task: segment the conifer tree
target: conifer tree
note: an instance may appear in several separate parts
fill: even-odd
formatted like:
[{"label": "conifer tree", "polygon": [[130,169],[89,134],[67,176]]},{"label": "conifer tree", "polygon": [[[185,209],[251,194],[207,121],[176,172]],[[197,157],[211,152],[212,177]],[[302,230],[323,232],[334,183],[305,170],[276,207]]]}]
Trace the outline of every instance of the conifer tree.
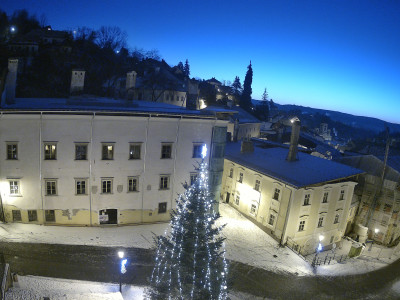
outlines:
[{"label": "conifer tree", "polygon": [[189,77],[190,73],[190,66],[188,60],[189,59],[186,59],[184,67],[184,72],[185,76]]},{"label": "conifer tree", "polygon": [[184,66],[182,62],[180,61],[177,66],[182,72],[183,74],[184,72]]},{"label": "conifer tree", "polygon": [[262,101],[268,101],[268,94],[266,89],[266,87],[262,96]]},{"label": "conifer tree", "polygon": [[240,101],[240,106],[244,109],[248,111],[251,111],[253,106],[251,100],[252,90],[251,86],[252,84],[253,72],[251,62],[251,60],[247,70],[243,86],[243,90]]},{"label": "conifer tree", "polygon": [[157,250],[154,269],[152,275],[149,296],[153,299],[227,299],[227,263],[224,256],[223,243],[224,239],[219,234],[224,226],[216,226],[215,222],[220,216],[214,209],[215,202],[209,190],[207,165],[204,160],[205,155],[203,147],[203,159],[199,168],[199,174],[194,184],[187,188],[185,192],[178,197],[177,206],[171,213],[170,234],[157,237]]}]

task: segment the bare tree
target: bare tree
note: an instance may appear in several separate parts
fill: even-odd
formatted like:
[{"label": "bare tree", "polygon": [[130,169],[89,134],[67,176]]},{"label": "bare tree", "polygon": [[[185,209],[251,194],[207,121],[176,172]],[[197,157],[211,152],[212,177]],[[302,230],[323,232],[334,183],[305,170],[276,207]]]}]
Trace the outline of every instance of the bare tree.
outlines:
[{"label": "bare tree", "polygon": [[114,51],[119,50],[124,47],[125,48],[126,48],[127,42],[127,33],[116,26],[102,26],[96,33],[96,43],[102,48],[108,48],[113,50]]}]

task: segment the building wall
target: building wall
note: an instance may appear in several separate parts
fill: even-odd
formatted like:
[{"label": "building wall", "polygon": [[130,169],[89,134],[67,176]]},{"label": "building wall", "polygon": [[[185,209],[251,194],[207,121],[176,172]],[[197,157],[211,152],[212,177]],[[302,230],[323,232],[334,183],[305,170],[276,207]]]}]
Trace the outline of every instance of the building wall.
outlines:
[{"label": "building wall", "polygon": [[[260,129],[261,123],[239,123],[237,126],[237,139],[235,140],[239,141],[243,139],[244,138],[259,137],[260,135]],[[234,123],[230,123],[229,122],[227,131],[230,133],[231,137],[231,141],[235,141],[234,137],[236,133],[235,130],[235,125]]]},{"label": "building wall", "polygon": [[[21,222],[28,223],[28,210],[37,210],[37,220],[32,223],[44,223],[74,225],[99,225],[99,211],[107,209],[118,209],[118,224],[126,224],[164,221],[169,219],[169,212],[174,205],[177,193],[183,192],[182,182],[190,182],[190,174],[195,172],[194,167],[201,158],[193,158],[193,145],[205,143],[210,150],[213,126],[226,126],[226,122],[207,119],[191,119],[154,117],[58,114],[3,114],[0,120],[0,194],[7,222],[13,222],[13,210],[21,210]],[[56,160],[44,160],[44,143],[52,143],[56,145]],[[75,160],[75,145],[84,143],[88,146],[87,160]],[[131,143],[141,144],[141,159],[129,159],[129,148]],[[105,143],[113,146],[114,156],[112,160],[102,160],[102,145]],[[172,147],[172,159],[161,159],[161,148],[163,143],[170,143]],[[18,145],[18,159],[7,159],[7,147],[9,143]],[[57,194],[50,196],[46,195],[46,180],[55,180],[57,184]],[[76,179],[86,180],[86,195],[76,195]],[[112,180],[112,193],[102,194],[102,181],[105,177]],[[138,191],[128,192],[128,177],[138,177]],[[159,190],[160,175],[170,175],[169,189]],[[45,222],[44,210],[54,210],[56,222]],[[18,181],[20,192],[16,195],[10,195],[10,181]],[[157,212],[161,202],[167,202],[167,210],[162,213]]]},{"label": "building wall", "polygon": [[[303,254],[314,252],[319,241],[318,236],[323,234],[324,238],[322,243],[324,247],[329,246],[333,243],[340,241],[346,228],[348,214],[353,194],[355,183],[350,181],[330,184],[325,184],[315,187],[296,189],[270,177],[225,159],[221,193],[224,202],[226,201],[229,193],[229,204],[253,220],[283,244],[290,241],[297,244]],[[309,194],[309,205],[304,205],[304,198]],[[305,221],[304,230],[299,230],[300,221]],[[278,200],[274,200],[275,189],[279,190]],[[324,192],[328,193],[327,203],[323,203]],[[255,190],[256,180],[260,182],[259,191]],[[318,221],[323,216],[322,226],[318,228]],[[274,223],[270,224],[270,215],[274,215]],[[342,189],[344,191],[343,200],[339,200]],[[239,182],[241,172],[243,176],[243,183]],[[335,216],[339,214],[338,222],[335,223]],[[239,195],[239,205],[235,202]],[[231,178],[231,169],[234,170]]]},{"label": "building wall", "polygon": [[166,103],[182,107],[186,107],[187,93],[182,91],[177,91],[167,90],[169,91],[155,90],[154,92],[154,96],[152,90],[142,89],[135,89],[133,99],[149,101],[153,101],[153,98],[158,100],[155,101],[158,102]]}]

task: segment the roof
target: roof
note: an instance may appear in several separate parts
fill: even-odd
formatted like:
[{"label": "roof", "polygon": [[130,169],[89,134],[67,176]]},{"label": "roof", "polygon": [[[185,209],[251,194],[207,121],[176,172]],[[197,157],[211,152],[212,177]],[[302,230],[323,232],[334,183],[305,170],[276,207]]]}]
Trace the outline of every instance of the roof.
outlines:
[{"label": "roof", "polygon": [[233,110],[238,112],[238,114],[234,115],[233,118],[234,120],[238,120],[239,125],[240,124],[247,123],[262,123],[261,121],[251,114],[240,107],[238,106],[234,106],[230,107],[230,110]]},{"label": "roof", "polygon": [[225,158],[233,162],[275,179],[296,188],[300,188],[334,181],[351,177],[363,173],[361,170],[335,162],[299,152],[298,154],[299,160],[290,162],[286,160],[288,150],[280,148],[270,148],[264,149],[254,146],[254,152],[244,153],[240,152],[241,143],[227,143]]},{"label": "roof", "polygon": [[[373,155],[361,155],[357,156],[349,156],[340,158],[335,160],[346,165],[358,168],[362,170],[371,175],[379,177],[381,176],[383,169],[383,158],[381,159]],[[396,159],[398,163],[400,160],[398,156],[396,156],[393,158],[389,157],[387,166],[386,170],[385,179],[396,182],[400,182],[400,171],[392,167],[392,165],[396,167]],[[399,164],[397,166],[400,170]]]},{"label": "roof", "polygon": [[27,111],[31,112],[38,111],[56,111],[73,112],[75,111],[98,112],[141,113],[183,115],[202,117],[209,118],[215,118],[211,112],[186,109],[187,108],[164,103],[147,101],[133,101],[96,97],[80,96],[82,97],[64,98],[16,98],[14,104],[5,104],[0,110],[3,112],[12,112]]}]

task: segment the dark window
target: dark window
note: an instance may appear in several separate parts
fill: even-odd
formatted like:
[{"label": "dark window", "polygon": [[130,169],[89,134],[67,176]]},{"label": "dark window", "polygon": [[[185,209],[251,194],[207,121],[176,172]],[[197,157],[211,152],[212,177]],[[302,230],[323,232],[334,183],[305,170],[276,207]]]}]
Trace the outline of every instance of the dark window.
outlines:
[{"label": "dark window", "polygon": [[240,172],[238,182],[243,183],[243,174],[244,173]]},{"label": "dark window", "polygon": [[275,187],[273,199],[279,201],[280,190],[276,188]]},{"label": "dark window", "polygon": [[140,159],[141,157],[141,145],[139,144],[131,144],[130,146],[129,155],[129,159]]},{"label": "dark window", "polygon": [[335,224],[339,223],[339,214],[336,214],[334,221],[334,225]]},{"label": "dark window", "polygon": [[310,205],[310,194],[306,194],[304,198],[304,206]]},{"label": "dark window", "polygon": [[318,223],[318,227],[322,227],[323,225],[323,219],[325,218],[321,217],[320,216]]},{"label": "dark window", "polygon": [[163,175],[165,176],[160,176],[160,188],[159,186],[160,190],[170,189],[169,188],[169,176],[167,176]]},{"label": "dark window", "polygon": [[274,225],[275,220],[275,216],[271,214],[269,220],[268,224],[272,226]]},{"label": "dark window", "polygon": [[22,220],[21,215],[21,211],[19,210],[12,210],[13,221],[15,222],[16,221],[20,221]]},{"label": "dark window", "polygon": [[224,145],[214,145],[213,154],[213,158],[223,158],[224,156]]},{"label": "dark window", "polygon": [[18,151],[17,144],[7,144],[7,159],[10,160],[14,160],[18,159]]},{"label": "dark window", "polygon": [[103,144],[102,147],[102,160],[113,160],[114,150],[114,145],[110,144]]},{"label": "dark window", "polygon": [[128,191],[131,192],[138,191],[137,186],[137,177],[129,177],[128,180]]},{"label": "dark window", "polygon": [[195,182],[197,178],[198,174],[196,173],[191,173],[190,176],[190,185],[193,185]]},{"label": "dark window", "polygon": [[233,168],[230,168],[230,170],[229,177],[232,178],[233,178]]},{"label": "dark window", "polygon": [[260,180],[256,180],[255,183],[255,187],[253,188],[257,191],[260,191],[260,184],[261,184]]},{"label": "dark window", "polygon": [[47,180],[45,181],[46,185],[46,195],[57,195],[57,181],[55,180]]},{"label": "dark window", "polygon": [[87,145],[75,145],[75,160],[87,160]]},{"label": "dark window", "polygon": [[159,203],[158,212],[159,214],[164,213],[166,213],[167,209],[167,202],[161,202],[163,203]]},{"label": "dark window", "polygon": [[57,149],[57,145],[53,143],[51,144],[45,144],[44,148],[45,160],[56,160]]},{"label": "dark window", "polygon": [[107,194],[113,193],[112,192],[112,179],[102,179],[102,193]]},{"label": "dark window", "polygon": [[35,210],[28,210],[28,218],[29,222],[36,221],[37,221],[37,211]]},{"label": "dark window", "polygon": [[340,194],[339,200],[344,200],[344,196],[345,192],[346,191],[342,190],[341,189]]},{"label": "dark window", "polygon": [[299,230],[297,231],[303,231],[305,226],[305,221],[300,221],[299,226]]},{"label": "dark window", "polygon": [[45,218],[46,222],[55,222],[55,211],[53,210],[45,210]]},{"label": "dark window", "polygon": [[323,196],[323,200],[322,203],[327,203],[328,202],[328,198],[329,194],[328,192],[325,192]]},{"label": "dark window", "polygon": [[194,145],[193,148],[193,156],[191,157],[196,158],[201,158],[202,156],[202,151],[203,145],[201,144],[199,145]]},{"label": "dark window", "polygon": [[76,194],[79,195],[85,195],[86,193],[86,180],[76,180]]},{"label": "dark window", "polygon": [[164,144],[162,145],[161,154],[161,159],[167,159],[171,158],[172,149],[172,145],[170,144]]}]

